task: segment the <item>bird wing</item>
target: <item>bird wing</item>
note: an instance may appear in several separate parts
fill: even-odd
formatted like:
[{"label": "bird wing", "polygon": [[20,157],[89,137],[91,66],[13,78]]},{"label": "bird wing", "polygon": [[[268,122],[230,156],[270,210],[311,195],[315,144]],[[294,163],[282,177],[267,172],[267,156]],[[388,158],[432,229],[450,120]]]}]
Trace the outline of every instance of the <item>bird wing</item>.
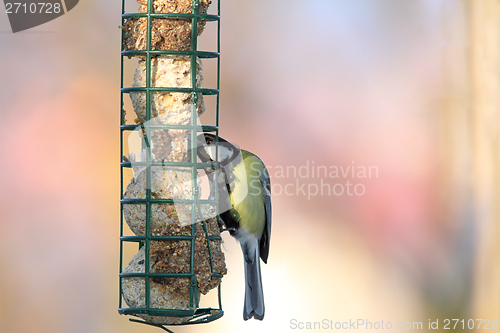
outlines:
[{"label": "bird wing", "polygon": [[260,244],[259,248],[260,252],[260,256],[264,263],[267,263],[269,253],[271,230],[272,218],[271,195],[271,187],[269,174],[263,163],[262,164],[263,168],[265,172],[261,175],[260,180],[264,193],[265,217],[265,224],[264,229],[262,235],[260,239]]}]

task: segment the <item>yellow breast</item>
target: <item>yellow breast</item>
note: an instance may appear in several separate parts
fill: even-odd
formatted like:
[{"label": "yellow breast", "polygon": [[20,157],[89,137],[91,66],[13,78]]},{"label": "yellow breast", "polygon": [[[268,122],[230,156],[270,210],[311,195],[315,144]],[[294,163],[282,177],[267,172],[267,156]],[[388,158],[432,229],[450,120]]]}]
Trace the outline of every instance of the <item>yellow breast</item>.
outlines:
[{"label": "yellow breast", "polygon": [[241,150],[244,163],[240,163],[235,167],[233,171],[235,178],[235,184],[233,192],[231,194],[231,201],[235,210],[237,211],[240,217],[240,228],[258,237],[262,234],[265,224],[264,192],[260,180],[263,168],[262,162],[254,155],[243,150]]}]

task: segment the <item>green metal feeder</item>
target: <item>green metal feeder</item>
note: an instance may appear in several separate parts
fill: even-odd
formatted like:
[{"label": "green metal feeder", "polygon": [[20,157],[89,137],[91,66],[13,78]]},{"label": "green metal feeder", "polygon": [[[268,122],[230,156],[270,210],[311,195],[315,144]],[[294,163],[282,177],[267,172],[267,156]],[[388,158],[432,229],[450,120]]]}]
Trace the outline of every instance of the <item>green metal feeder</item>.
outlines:
[{"label": "green metal feeder", "polygon": [[[129,319],[132,321],[156,326],[172,333],[165,325],[185,325],[211,322],[223,316],[221,301],[221,288],[218,284],[218,305],[213,307],[200,308],[200,292],[195,274],[195,252],[196,226],[202,226],[210,261],[211,279],[219,279],[223,276],[214,270],[212,241],[221,241],[220,235],[210,235],[202,207],[212,204],[218,217],[218,192],[214,198],[204,200],[200,198],[198,169],[215,168],[217,164],[197,163],[197,135],[201,132],[212,132],[218,135],[219,115],[220,36],[220,0],[214,0],[219,15],[199,14],[200,0],[192,0],[192,13],[158,13],[153,9],[154,1],[147,1],[147,12],[137,13],[125,13],[125,0],[122,0],[122,27],[132,20],[146,19],[147,25],[145,47],[141,50],[124,48],[126,31],[122,30],[121,78],[120,156],[124,156],[124,137],[133,131],[141,131],[144,137],[142,149],[146,156],[140,161],[122,159],[120,165],[121,176],[120,261],[120,274],[119,313],[138,317],[145,316],[156,316],[176,318],[184,318],[183,322],[171,324],[162,324],[140,319]],[[152,122],[152,94],[163,93],[190,93],[191,113],[190,125],[171,124],[160,124]],[[152,272],[150,268],[150,255],[154,244],[162,241],[166,243],[175,242],[190,242],[190,268],[188,272],[178,273],[164,273]],[[152,66],[153,58],[162,55],[190,57],[190,70],[191,84],[189,88],[179,87],[156,87],[152,82]],[[155,168],[180,168],[191,171],[191,198],[182,200],[156,197],[152,191],[152,178]],[[190,46],[188,50],[160,50],[152,48],[153,24],[157,19],[175,19],[190,22],[191,33],[190,38]],[[190,207],[191,216],[190,235],[160,235],[152,233],[152,207],[166,206],[180,204]],[[183,130],[189,133],[186,161],[157,161],[152,156],[152,130]],[[185,309],[162,308],[152,307],[152,297],[151,286],[158,280],[189,279],[189,306]],[[145,86],[124,87],[124,60],[131,57],[141,57],[145,62]],[[127,205],[145,206],[145,226],[143,235],[125,236],[124,214]],[[136,93],[145,94],[145,121],[137,124],[127,124],[125,118],[124,95],[130,95]],[[145,198],[127,198],[124,194],[124,174],[134,168],[142,168],[146,179]],[[127,307],[124,301],[123,280],[131,278],[140,278],[144,283],[144,307]],[[197,86],[197,59],[211,59],[216,59],[217,84],[215,88],[202,88]],[[198,51],[198,30],[200,21],[209,24],[217,24],[217,50],[212,52]],[[124,272],[124,246],[129,243],[137,244],[138,250],[144,251],[144,272]],[[215,95],[215,125],[197,125],[199,95]]]}]

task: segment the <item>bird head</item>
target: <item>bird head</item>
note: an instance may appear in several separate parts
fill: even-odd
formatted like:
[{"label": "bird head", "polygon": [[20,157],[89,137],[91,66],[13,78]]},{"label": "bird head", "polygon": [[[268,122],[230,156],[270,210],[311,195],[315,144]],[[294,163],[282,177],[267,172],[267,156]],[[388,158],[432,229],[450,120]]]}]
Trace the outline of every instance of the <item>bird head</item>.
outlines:
[{"label": "bird head", "polygon": [[[205,163],[214,162],[217,160],[220,166],[224,167],[236,160],[241,158],[240,148],[222,138],[209,133],[204,133],[197,136],[197,141],[198,147],[197,154],[201,161]],[[218,156],[216,157],[216,151]]]}]

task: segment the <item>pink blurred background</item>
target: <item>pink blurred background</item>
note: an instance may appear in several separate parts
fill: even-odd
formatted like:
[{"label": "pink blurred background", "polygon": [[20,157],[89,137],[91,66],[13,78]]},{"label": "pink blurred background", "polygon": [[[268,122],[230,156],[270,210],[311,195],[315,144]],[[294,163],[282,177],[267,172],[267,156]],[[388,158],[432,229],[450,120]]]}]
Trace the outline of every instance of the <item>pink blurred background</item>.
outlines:
[{"label": "pink blurred background", "polygon": [[[292,332],[291,321],[345,321],[363,319],[375,322],[423,322],[426,331],[428,320],[491,318],[500,319],[499,222],[499,109],[500,5],[498,1],[424,0],[354,0],[222,1],[221,40],[221,136],[258,155],[270,168],[273,186],[273,225],[269,263],[262,268],[267,317],[261,322],[242,320],[243,292],[243,265],[238,243],[224,235],[228,273],[222,282],[224,318],[207,325],[173,328],[177,332]],[[0,156],[0,332],[153,332],[159,329],[132,323],[117,313],[118,297],[119,234],[120,2],[83,0],[71,12],[47,24],[12,35],[6,13],[0,13]],[[280,168],[298,169],[303,165],[334,167],[374,167],[371,177],[288,177],[279,174]],[[345,186],[347,181],[365,190],[362,195],[314,193],[323,184]]]}]

